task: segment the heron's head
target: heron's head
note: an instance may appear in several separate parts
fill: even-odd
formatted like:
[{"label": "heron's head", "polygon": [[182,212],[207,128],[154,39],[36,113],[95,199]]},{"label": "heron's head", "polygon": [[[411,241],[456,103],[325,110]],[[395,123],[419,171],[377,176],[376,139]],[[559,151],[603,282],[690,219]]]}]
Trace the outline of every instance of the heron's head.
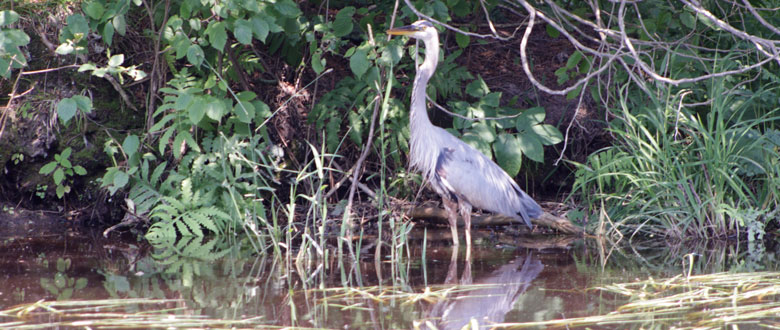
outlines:
[{"label": "heron's head", "polygon": [[425,40],[429,40],[436,36],[438,32],[433,25],[433,24],[428,21],[424,20],[419,20],[409,25],[390,29],[385,32],[391,35],[398,35],[407,36],[418,39]]}]

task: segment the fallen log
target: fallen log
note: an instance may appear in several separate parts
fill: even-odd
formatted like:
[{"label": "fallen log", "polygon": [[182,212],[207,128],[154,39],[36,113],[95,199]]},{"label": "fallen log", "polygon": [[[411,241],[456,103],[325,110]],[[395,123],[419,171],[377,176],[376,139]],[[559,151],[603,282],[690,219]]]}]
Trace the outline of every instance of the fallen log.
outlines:
[{"label": "fallen log", "polygon": [[[555,216],[545,211],[540,217],[530,220],[533,224],[554,229],[566,234],[575,235],[582,235],[585,230],[573,224],[568,220],[564,218]],[[447,214],[445,210],[437,207],[413,207],[407,210],[407,214],[410,218],[427,220],[443,224],[447,224]],[[526,224],[522,221],[508,216],[491,214],[492,215],[473,215],[471,222],[474,227],[492,226],[513,225],[519,224],[524,225]],[[463,219],[459,215],[458,220],[458,226],[464,226]]]}]

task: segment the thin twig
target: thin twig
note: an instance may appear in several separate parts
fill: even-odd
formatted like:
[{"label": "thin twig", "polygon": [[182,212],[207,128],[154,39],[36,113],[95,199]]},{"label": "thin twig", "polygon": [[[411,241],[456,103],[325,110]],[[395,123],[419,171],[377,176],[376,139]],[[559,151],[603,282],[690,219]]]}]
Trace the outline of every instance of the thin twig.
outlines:
[{"label": "thin twig", "polygon": [[489,38],[496,39],[504,41],[508,41],[514,37],[516,32],[521,28],[520,24],[509,37],[502,37],[496,34],[494,35],[489,35],[474,33],[462,30],[433,18],[420,12],[409,0],[404,0],[407,6],[419,17],[429,21],[445,27],[448,29],[464,35],[479,38]]}]

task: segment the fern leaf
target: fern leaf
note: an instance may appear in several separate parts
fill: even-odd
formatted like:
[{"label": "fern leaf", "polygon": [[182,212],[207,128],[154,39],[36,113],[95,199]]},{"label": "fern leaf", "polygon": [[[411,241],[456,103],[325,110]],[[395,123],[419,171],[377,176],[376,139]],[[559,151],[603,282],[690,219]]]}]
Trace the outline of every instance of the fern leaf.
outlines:
[{"label": "fern leaf", "polygon": [[[191,236],[193,235],[188,228],[188,224],[185,224],[185,221],[176,221],[175,224],[176,227],[179,231],[182,236]],[[179,218],[180,220],[184,218]]]},{"label": "fern leaf", "polygon": [[179,200],[175,198],[168,196],[162,196],[161,199],[162,199],[175,209],[177,211],[171,211],[171,214],[182,214],[186,212],[186,205]]},{"label": "fern leaf", "polygon": [[156,167],[149,181],[150,183],[154,184],[158,182],[166,167],[167,163],[168,162],[162,162],[161,164]]},{"label": "fern leaf", "polygon": [[[202,224],[210,222],[210,219],[197,212],[189,212],[184,216],[179,219],[188,227],[191,234],[197,237],[202,237],[204,235],[201,229]],[[181,233],[184,235],[184,232]]]},{"label": "fern leaf", "polygon": [[190,178],[186,178],[188,179],[183,180],[181,184],[182,201],[187,204],[193,205],[192,198],[193,195],[192,190],[192,182]]},{"label": "fern leaf", "polygon": [[228,215],[215,207],[210,207],[206,208],[202,208],[193,213],[199,213],[200,216],[207,220],[201,223],[205,228],[216,234],[220,234],[220,231],[216,223],[218,222],[222,224],[226,223],[230,219]]}]

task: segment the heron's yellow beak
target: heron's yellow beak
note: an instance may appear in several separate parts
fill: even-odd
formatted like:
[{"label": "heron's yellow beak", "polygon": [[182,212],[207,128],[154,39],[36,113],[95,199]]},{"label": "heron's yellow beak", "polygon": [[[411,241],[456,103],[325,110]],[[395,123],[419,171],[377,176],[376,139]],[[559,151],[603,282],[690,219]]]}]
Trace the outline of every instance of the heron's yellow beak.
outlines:
[{"label": "heron's yellow beak", "polygon": [[392,28],[385,31],[390,35],[398,35],[405,36],[410,35],[416,32],[420,31],[420,28],[416,26],[410,25],[406,26],[405,26],[394,28]]}]

